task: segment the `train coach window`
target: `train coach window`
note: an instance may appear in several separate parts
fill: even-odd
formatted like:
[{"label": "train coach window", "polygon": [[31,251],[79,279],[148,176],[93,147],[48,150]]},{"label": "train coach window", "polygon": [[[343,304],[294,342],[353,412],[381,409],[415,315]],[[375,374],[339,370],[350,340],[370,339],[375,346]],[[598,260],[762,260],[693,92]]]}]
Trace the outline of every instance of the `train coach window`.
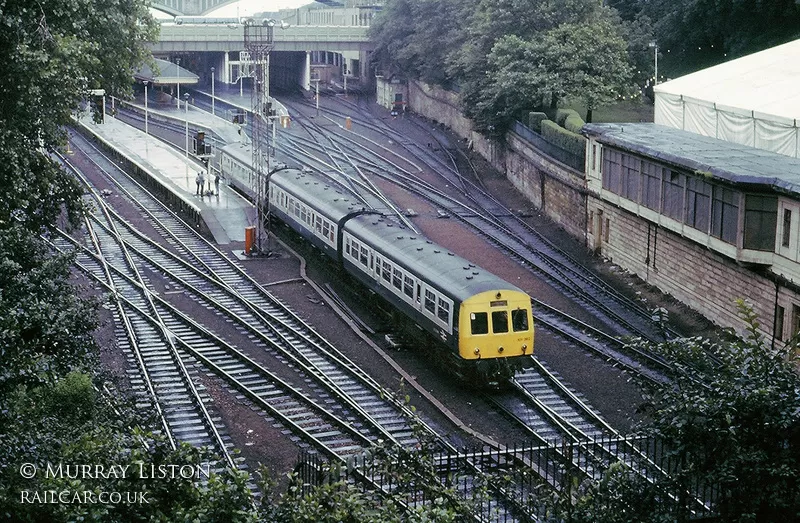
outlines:
[{"label": "train coach window", "polygon": [[434,293],[426,288],[425,293],[425,307],[429,312],[434,313],[436,308],[435,297]]},{"label": "train coach window", "polygon": [[384,260],[382,266],[382,278],[388,282],[390,282],[391,279],[392,269],[390,262]]},{"label": "train coach window", "polygon": [[488,333],[488,314],[485,312],[475,312],[470,314],[471,332],[473,335],[486,334]]},{"label": "train coach window", "polygon": [[504,311],[492,311],[492,325],[493,333],[505,333],[509,331],[508,322],[508,315],[507,311],[503,310]]},{"label": "train coach window", "polygon": [[528,331],[528,319],[527,310],[523,309],[517,309],[512,311],[511,315],[512,317],[512,323],[513,331],[515,332]]},{"label": "train coach window", "polygon": [[360,262],[365,266],[367,266],[368,260],[368,250],[366,246],[365,245],[361,245],[360,250]]},{"label": "train coach window", "polygon": [[413,291],[414,285],[414,281],[411,277],[406,275],[404,278],[404,292],[408,297],[413,299],[414,292]]},{"label": "train coach window", "polygon": [[443,298],[438,298],[438,303],[437,316],[443,321],[449,325],[450,311],[450,306]]},{"label": "train coach window", "polygon": [[402,289],[402,285],[403,277],[402,271],[397,268],[394,269],[393,282],[393,286],[399,290]]}]

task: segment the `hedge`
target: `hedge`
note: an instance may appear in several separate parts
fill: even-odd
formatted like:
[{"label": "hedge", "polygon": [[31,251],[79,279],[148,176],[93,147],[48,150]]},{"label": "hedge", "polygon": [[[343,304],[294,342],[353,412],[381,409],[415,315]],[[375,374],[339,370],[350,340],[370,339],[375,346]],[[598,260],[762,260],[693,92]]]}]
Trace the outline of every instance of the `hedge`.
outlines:
[{"label": "hedge", "polygon": [[543,112],[536,112],[532,111],[528,113],[528,128],[537,132],[541,133],[541,122],[549,117]]},{"label": "hedge", "polygon": [[550,143],[573,154],[581,157],[585,157],[586,140],[583,136],[563,128],[555,122],[551,120],[543,120],[541,123],[541,133],[544,139]]},{"label": "hedge", "polygon": [[557,109],[556,116],[555,120],[558,125],[565,128],[565,122],[568,117],[573,116],[580,118],[579,114],[575,110],[571,109]]},{"label": "hedge", "polygon": [[583,119],[576,114],[570,115],[565,119],[563,126],[566,129],[574,133],[580,133],[581,129],[585,123]]}]

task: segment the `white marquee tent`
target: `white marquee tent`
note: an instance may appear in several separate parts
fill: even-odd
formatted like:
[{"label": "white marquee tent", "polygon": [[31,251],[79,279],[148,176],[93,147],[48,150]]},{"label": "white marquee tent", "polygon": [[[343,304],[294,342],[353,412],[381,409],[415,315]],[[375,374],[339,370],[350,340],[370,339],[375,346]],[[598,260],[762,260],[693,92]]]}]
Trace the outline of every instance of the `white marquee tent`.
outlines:
[{"label": "white marquee tent", "polygon": [[800,39],[789,43],[734,60],[666,82],[655,87],[655,123],[794,157],[800,157]]}]

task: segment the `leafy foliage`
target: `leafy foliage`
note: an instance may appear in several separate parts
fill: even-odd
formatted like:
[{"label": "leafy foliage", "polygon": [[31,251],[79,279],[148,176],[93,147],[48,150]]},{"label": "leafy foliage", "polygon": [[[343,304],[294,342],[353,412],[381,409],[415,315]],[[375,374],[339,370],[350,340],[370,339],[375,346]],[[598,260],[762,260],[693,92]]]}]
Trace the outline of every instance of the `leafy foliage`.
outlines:
[{"label": "leafy foliage", "polygon": [[123,97],[130,93],[133,69],[142,63],[149,54],[144,43],[154,38],[156,28],[143,0],[119,0],[107,2],[95,0],[49,0],[45,2],[10,0],[0,6],[0,24],[8,30],[0,31],[0,53],[5,58],[0,65],[0,142],[0,184],[4,189],[4,196],[0,201],[0,229],[7,227],[12,219],[21,220],[34,232],[52,225],[64,205],[73,219],[78,215],[80,190],[75,181],[63,173],[46,154],[65,142],[64,124],[69,123],[71,114],[87,96],[89,89],[105,89],[108,93]]},{"label": "leafy foliage", "polygon": [[78,298],[68,280],[71,258],[64,256],[52,256],[44,245],[19,223],[9,223],[4,230],[0,230],[0,349],[0,406],[4,407],[4,398],[20,386],[34,386],[54,381],[74,368],[84,365],[91,366],[91,356],[96,349],[91,333],[97,325],[93,302]]},{"label": "leafy foliage", "polygon": [[643,350],[652,350],[671,362],[675,375],[674,384],[651,390],[644,430],[666,442],[682,469],[672,478],[673,484],[661,486],[674,491],[698,481],[719,487],[715,505],[723,521],[789,521],[797,518],[800,505],[800,377],[798,370],[797,340],[783,347],[771,348],[758,333],[757,321],[750,306],[739,301],[740,313],[750,326],[748,338],[716,343],[703,338],[678,339],[653,346],[645,341],[634,342]]},{"label": "leafy foliage", "polygon": [[592,0],[572,0],[555,2],[551,0],[475,0],[464,2],[426,0],[421,2],[390,1],[375,23],[371,34],[378,46],[376,58],[380,68],[389,67],[443,86],[455,85],[459,88],[464,113],[474,121],[478,129],[494,136],[502,135],[512,122],[532,109],[548,107],[569,96],[581,100],[590,109],[613,100],[619,95],[627,92],[631,74],[625,41],[619,36],[626,30],[619,19]]},{"label": "leafy foliage", "polygon": [[800,37],[800,5],[793,0],[756,1],[752,0],[723,0],[712,2],[704,0],[639,0],[639,10],[654,21],[656,36],[662,53],[665,70],[672,76],[677,76],[790,41]]}]

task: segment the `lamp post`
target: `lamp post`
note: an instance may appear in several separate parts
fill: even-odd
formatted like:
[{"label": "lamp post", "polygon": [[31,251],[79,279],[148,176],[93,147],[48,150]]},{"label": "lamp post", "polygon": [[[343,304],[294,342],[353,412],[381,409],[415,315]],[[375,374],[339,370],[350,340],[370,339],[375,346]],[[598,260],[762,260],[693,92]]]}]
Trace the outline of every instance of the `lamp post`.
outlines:
[{"label": "lamp post", "polygon": [[144,86],[144,91],[145,113],[145,134],[148,135],[148,92],[147,87],[149,82],[148,80],[144,80],[143,82]]},{"label": "lamp post", "polygon": [[654,49],[654,66],[655,64],[654,73],[654,85],[658,85],[658,46],[656,41],[651,41],[648,46]]},{"label": "lamp post", "polygon": [[177,104],[177,108],[180,109],[180,58],[176,58],[177,72],[177,94],[176,98]]},{"label": "lamp post", "polygon": [[188,181],[188,168],[189,162],[188,151],[189,137],[188,114],[188,110],[189,100],[190,96],[188,92],[184,94],[185,102],[185,155],[186,175]]},{"label": "lamp post", "polygon": [[212,78],[212,116],[216,115],[215,114],[215,83],[215,79],[214,77],[215,73],[215,69],[212,65],[211,70]]},{"label": "lamp post", "polygon": [[185,104],[185,155],[188,162],[188,150],[189,152],[188,145],[189,137],[188,114],[188,110],[189,100],[190,96],[188,92],[184,94]]}]

